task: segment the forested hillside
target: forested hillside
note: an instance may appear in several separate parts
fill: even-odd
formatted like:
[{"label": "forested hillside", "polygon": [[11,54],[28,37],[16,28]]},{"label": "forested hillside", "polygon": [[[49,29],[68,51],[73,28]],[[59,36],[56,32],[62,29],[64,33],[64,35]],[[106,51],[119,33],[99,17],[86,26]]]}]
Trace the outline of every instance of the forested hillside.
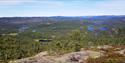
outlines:
[{"label": "forested hillside", "polygon": [[[0,63],[6,63],[11,60],[14,60],[32,56],[40,52],[44,51],[48,51],[50,55],[62,55],[66,53],[80,51],[81,48],[88,48],[91,46],[109,45],[116,46],[125,46],[125,16],[93,16],[67,17],[56,16],[54,17],[8,17],[0,18]],[[111,62],[106,62],[109,63]]]}]

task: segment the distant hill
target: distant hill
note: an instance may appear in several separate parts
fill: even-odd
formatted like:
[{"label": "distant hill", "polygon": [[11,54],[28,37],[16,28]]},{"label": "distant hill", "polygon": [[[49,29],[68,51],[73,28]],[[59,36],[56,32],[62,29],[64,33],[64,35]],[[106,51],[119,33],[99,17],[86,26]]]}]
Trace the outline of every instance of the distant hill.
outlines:
[{"label": "distant hill", "polygon": [[89,26],[91,25],[96,27],[100,26],[111,27],[119,27],[117,28],[125,27],[125,16],[81,16],[71,17],[59,16],[56,16],[52,17],[1,17],[0,20],[0,33],[6,32],[8,31],[13,32],[17,32],[20,30],[18,29],[33,28],[40,28],[40,27],[42,28],[48,26],[52,29],[52,28],[55,29],[53,28],[62,29],[60,28],[66,29],[66,28],[70,29],[79,28],[83,26]]}]

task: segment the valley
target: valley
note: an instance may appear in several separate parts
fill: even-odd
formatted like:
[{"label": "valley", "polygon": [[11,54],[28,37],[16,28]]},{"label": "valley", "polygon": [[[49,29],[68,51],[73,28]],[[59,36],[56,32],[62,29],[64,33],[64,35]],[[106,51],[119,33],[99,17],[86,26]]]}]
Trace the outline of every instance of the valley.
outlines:
[{"label": "valley", "polygon": [[[124,63],[125,60],[123,60],[125,57],[125,52],[119,53],[115,56],[113,55],[117,54],[112,51],[118,52],[117,51],[125,50],[125,17],[124,15],[118,16],[114,16],[110,15],[112,16],[85,16],[67,17],[63,16],[43,17],[1,17],[0,20],[0,63],[14,63],[14,61],[19,60],[19,62],[16,63],[26,63],[25,62],[25,60],[24,61],[21,59],[24,59],[26,58],[26,61],[30,61],[29,59],[29,57],[36,59],[36,60],[32,60],[35,61],[37,62],[35,63],[44,63],[46,62],[42,62],[42,60],[48,61],[46,63],[54,63],[56,62],[52,62],[58,59],[53,59],[53,57],[60,58],[59,61],[65,61],[68,63],[80,63],[82,57],[75,58],[75,60],[73,56],[73,62],[71,61],[68,62],[66,58],[62,59],[66,55],[72,56],[72,54],[77,56],[77,51],[81,56],[82,54],[78,52],[80,52],[84,53],[83,54],[83,58],[86,51],[89,51],[90,55],[95,54],[93,55],[98,56],[102,51],[104,56],[100,56],[97,58],[87,58],[87,60],[85,62],[81,61],[84,63]],[[47,55],[39,57],[42,58],[44,59],[38,59],[40,58],[35,56],[36,54],[45,52],[46,50],[47,51]],[[83,49],[85,50],[83,52],[80,50]],[[32,61],[31,59],[31,62],[26,62],[27,63],[32,63]],[[108,47],[106,50],[105,47]],[[101,60],[104,59],[105,61]],[[23,62],[20,62],[20,60],[22,61]],[[121,60],[119,59],[120,57],[121,59]],[[108,55],[110,56],[105,56]]]}]

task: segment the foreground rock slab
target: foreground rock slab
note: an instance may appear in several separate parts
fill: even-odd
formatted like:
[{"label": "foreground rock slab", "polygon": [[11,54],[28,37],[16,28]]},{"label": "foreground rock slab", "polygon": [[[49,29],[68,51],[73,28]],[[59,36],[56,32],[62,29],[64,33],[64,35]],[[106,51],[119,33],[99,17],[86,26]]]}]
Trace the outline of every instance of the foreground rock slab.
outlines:
[{"label": "foreground rock slab", "polygon": [[89,57],[93,58],[97,58],[103,55],[102,53],[95,51],[87,50],[83,50],[85,51],[74,52],[66,54],[63,55],[58,57],[54,56],[49,56],[47,52],[42,52],[32,57],[21,59],[13,61],[8,62],[11,63],[86,63],[86,61]]}]

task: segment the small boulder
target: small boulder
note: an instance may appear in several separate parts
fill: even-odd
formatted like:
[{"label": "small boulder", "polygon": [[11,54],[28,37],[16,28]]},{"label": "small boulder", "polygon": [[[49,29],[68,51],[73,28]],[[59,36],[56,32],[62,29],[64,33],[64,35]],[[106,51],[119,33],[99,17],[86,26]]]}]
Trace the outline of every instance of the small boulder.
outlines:
[{"label": "small boulder", "polygon": [[118,53],[125,56],[125,49],[118,51],[115,52]]}]

